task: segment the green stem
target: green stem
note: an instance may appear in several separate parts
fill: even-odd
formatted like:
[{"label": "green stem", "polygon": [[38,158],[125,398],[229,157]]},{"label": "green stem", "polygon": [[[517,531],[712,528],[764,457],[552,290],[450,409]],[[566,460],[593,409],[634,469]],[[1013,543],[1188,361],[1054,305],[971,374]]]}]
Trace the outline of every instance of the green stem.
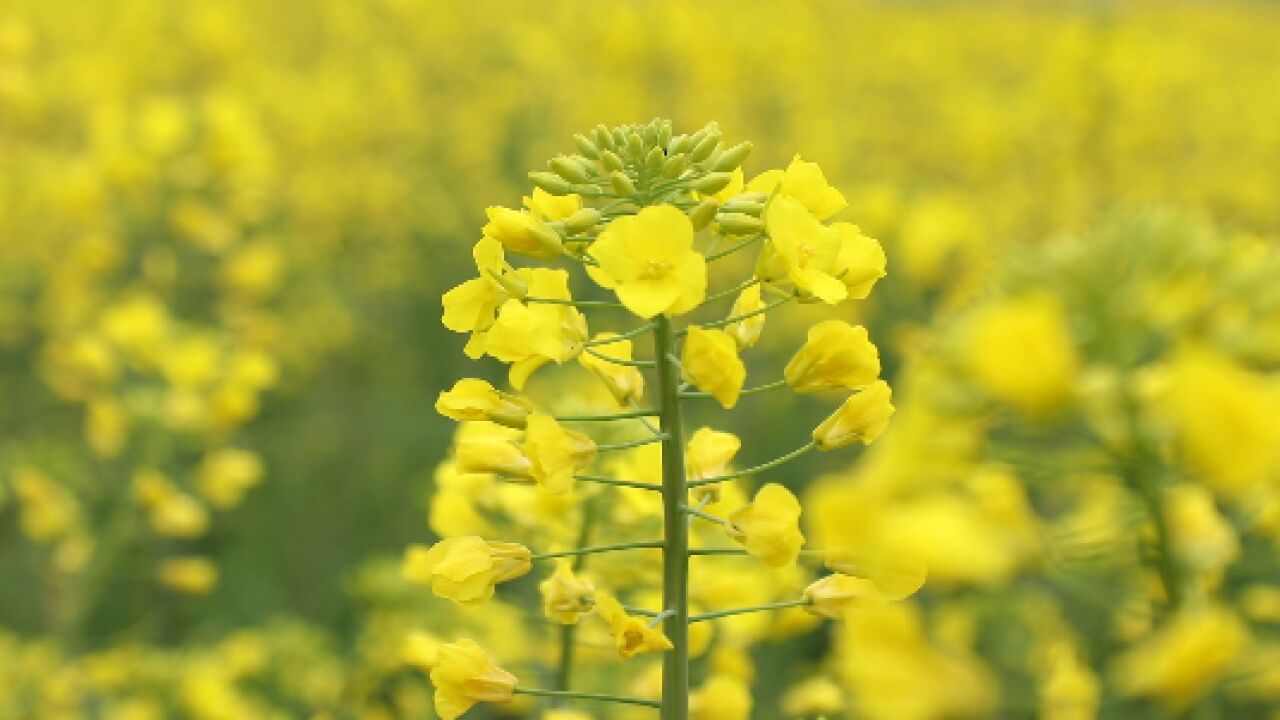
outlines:
[{"label": "green stem", "polygon": [[807,598],[797,599],[766,604],[718,611],[691,616],[689,622],[700,622],[725,617],[755,612],[767,611],[811,604],[811,600]]},{"label": "green stem", "polygon": [[661,485],[636,481],[631,481],[604,476],[590,475],[574,475],[575,479],[581,481],[621,487],[628,487],[659,492],[664,491]]},{"label": "green stem", "polygon": [[579,548],[571,550],[537,553],[531,555],[531,560],[553,559],[563,557],[578,557],[609,552],[634,549],[651,549],[665,547],[662,541],[637,541],[633,542]]},{"label": "green stem", "polygon": [[[722,291],[715,293],[704,298],[704,303],[715,301],[730,296],[734,295],[760,282],[759,278],[752,276],[738,285]],[[682,334],[686,331],[681,330]]]},{"label": "green stem", "polygon": [[1183,570],[1175,554],[1173,533],[1164,507],[1162,490],[1157,473],[1160,461],[1154,450],[1148,448],[1139,424],[1137,402],[1126,393],[1124,400],[1129,437],[1129,447],[1121,459],[1125,477],[1132,488],[1140,497],[1154,526],[1156,538],[1156,557],[1154,562],[1169,601],[1171,610],[1176,610],[1184,600]]},{"label": "green stem", "polygon": [[655,361],[647,360],[630,360],[606,355],[599,352],[590,347],[584,347],[585,352],[598,358],[608,362],[620,365],[644,368],[651,368],[655,366]]},{"label": "green stem", "polygon": [[555,298],[546,298],[530,296],[526,296],[523,300],[527,303],[534,303],[567,305],[590,308],[619,308],[623,307],[621,303],[612,301],[594,300],[567,300]]},{"label": "green stem", "polygon": [[667,436],[663,443],[662,464],[664,546],[663,559],[663,608],[672,613],[664,622],[664,632],[674,647],[663,655],[661,720],[687,720],[689,691],[688,600],[688,525],[683,506],[688,491],[686,482],[681,408],[679,400],[679,367],[669,359],[675,354],[675,337],[669,320],[664,316],[659,316],[654,336],[655,357],[662,360],[657,367],[657,377],[661,402],[660,426]]},{"label": "green stem", "polygon": [[693,548],[688,551],[689,556],[744,556],[748,554],[746,550],[737,548]]},{"label": "green stem", "polygon": [[629,419],[642,418],[659,415],[657,409],[638,409],[638,410],[609,414],[562,415],[554,417],[558,422],[602,422]]},{"label": "green stem", "polygon": [[685,506],[682,510],[691,516],[696,517],[721,525],[726,525],[730,524],[725,520],[704,511],[699,508],[689,507]]},{"label": "green stem", "polygon": [[765,236],[762,234],[757,234],[745,240],[728,248],[706,256],[708,262],[713,261],[731,254],[747,247],[761,240]]},{"label": "green stem", "polygon": [[620,450],[633,448],[664,441],[666,437],[665,433],[660,433],[652,436],[631,441],[608,444],[600,444],[596,445],[596,450],[601,451]]},{"label": "green stem", "polygon": [[787,454],[769,462],[743,470],[735,471],[721,475],[709,477],[689,482],[688,487],[693,488],[760,473],[772,469],[800,456],[815,448],[815,443],[811,442]]},{"label": "green stem", "polygon": [[588,700],[645,706],[655,708],[660,708],[662,704],[657,701],[647,699],[599,693],[588,693],[515,687],[512,691],[514,694],[555,698]]},{"label": "green stem", "polygon": [[[768,312],[792,300],[793,296],[787,296],[770,302],[755,310],[743,313],[717,321],[698,324],[698,327],[705,329],[724,327]],[[688,330],[682,330],[680,334],[685,334]]]},{"label": "green stem", "polygon": [[[746,389],[740,391],[739,395],[748,395],[767,391],[784,387],[787,383],[785,379],[781,379],[776,381]],[[681,392],[679,396],[683,399],[706,398],[713,397],[710,393],[698,391]]]},{"label": "green stem", "polygon": [[649,323],[624,333],[610,335],[607,337],[599,337],[585,343],[583,347],[594,347],[611,344],[620,341],[628,339],[651,332],[654,327],[654,323]]}]

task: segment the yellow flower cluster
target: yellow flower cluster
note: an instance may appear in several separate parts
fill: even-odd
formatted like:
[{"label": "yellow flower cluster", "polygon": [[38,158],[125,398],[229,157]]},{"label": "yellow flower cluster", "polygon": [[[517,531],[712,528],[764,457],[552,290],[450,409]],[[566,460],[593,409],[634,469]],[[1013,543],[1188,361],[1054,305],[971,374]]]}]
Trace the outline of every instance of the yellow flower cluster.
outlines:
[{"label": "yellow flower cluster", "polygon": [[[509,382],[520,391],[537,368],[578,358],[586,374],[553,373],[564,385],[544,412],[529,396],[501,390],[481,379],[467,377],[439,395],[437,411],[462,423],[449,461],[438,476],[431,526],[445,538],[431,547],[410,546],[402,569],[407,580],[430,586],[435,595],[465,605],[489,601],[497,584],[518,579],[538,561],[556,559],[556,570],[540,583],[544,613],[563,629],[557,688],[524,688],[467,638],[442,647],[431,671],[438,713],[451,720],[476,702],[510,700],[513,695],[587,697],[570,684],[576,628],[609,635],[620,659],[663,653],[662,694],[602,696],[620,704],[659,704],[677,717],[744,718],[751,705],[749,689],[732,674],[716,674],[702,689],[687,695],[689,657],[710,652],[745,662],[744,651],[769,631],[758,613],[778,609],[780,633],[809,628],[814,618],[844,619],[853,608],[904,599],[921,587],[923,572],[903,580],[882,568],[897,565],[881,557],[861,566],[832,555],[827,564],[843,572],[805,583],[800,501],[785,485],[765,482],[748,502],[738,479],[760,475],[814,449],[829,450],[880,436],[894,410],[877,351],[864,327],[833,319],[816,323],[777,381],[744,390],[747,350],[758,351],[766,315],[789,303],[830,304],[866,297],[886,269],[879,244],[845,222],[825,223],[847,205],[816,164],[799,159],[744,182],[741,164],[752,148],[748,142],[726,147],[714,123],[690,135],[674,135],[669,121],[596,130],[575,137],[578,153],[553,157],[548,170],[531,173],[535,188],[522,210],[494,207],[473,253],[479,275],[444,293],[442,322],[454,332],[469,333],[466,354],[507,363]],[[745,470],[732,469],[743,442],[734,434],[703,426],[684,438],[682,420],[704,396],[732,409],[746,395],[787,388],[806,395],[835,391],[848,397],[799,450]],[[570,290],[571,273],[559,268],[510,266],[507,251],[539,262],[569,264],[608,295],[590,297]],[[756,253],[755,271],[725,287],[721,278],[739,253]],[[728,315],[675,327],[674,321],[735,297]],[[634,324],[591,335],[587,325],[606,313]],[[658,558],[619,562],[613,553],[639,554],[660,549]],[[764,573],[743,564],[744,555],[764,563]],[[521,542],[481,539],[493,531]],[[597,429],[591,436],[565,427],[574,424]],[[758,574],[764,582],[753,586],[742,573]],[[604,621],[595,627],[581,621],[591,614]]]}]

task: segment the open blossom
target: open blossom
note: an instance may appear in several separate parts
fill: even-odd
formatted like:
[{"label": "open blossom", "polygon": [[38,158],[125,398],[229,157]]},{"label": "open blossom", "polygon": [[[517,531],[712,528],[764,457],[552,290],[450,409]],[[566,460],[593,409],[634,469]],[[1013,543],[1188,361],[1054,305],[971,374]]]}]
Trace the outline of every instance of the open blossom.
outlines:
[{"label": "open blossom", "polygon": [[684,456],[687,480],[694,481],[726,473],[730,462],[741,447],[741,440],[732,433],[716,431],[707,427],[702,427],[693,433],[688,442]]},{"label": "open blossom", "polygon": [[702,255],[693,249],[693,227],[685,214],[672,205],[646,207],[635,215],[615,219],[590,247],[590,253],[599,267],[589,267],[588,272],[597,283],[616,292],[619,300],[630,311],[643,318],[651,318],[659,314],[678,315],[688,312],[701,303],[705,295],[707,280],[706,262]]},{"label": "open blossom", "polygon": [[590,612],[595,608],[596,589],[590,581],[575,574],[569,562],[563,559],[558,561],[553,575],[539,584],[539,589],[543,599],[544,615],[562,624],[574,624],[582,614]]},{"label": "open blossom", "polygon": [[535,414],[528,417],[523,452],[530,462],[529,474],[538,483],[552,492],[559,493],[567,492],[572,486],[575,472],[589,464],[596,456],[596,444],[587,435],[565,429],[549,415]]},{"label": "open blossom", "polygon": [[887,274],[886,269],[887,260],[883,249],[878,241],[862,234],[857,226],[847,223],[836,223],[830,226],[840,239],[840,248],[837,261],[841,281],[846,285],[849,299],[864,299],[868,297],[876,282]]},{"label": "open blossom", "polygon": [[483,228],[484,236],[498,240],[508,250],[515,253],[543,260],[553,259],[563,252],[562,238],[551,227],[530,212],[514,210],[503,207],[490,207],[485,210],[489,221]]},{"label": "open blossom", "polygon": [[842,238],[837,232],[823,225],[800,201],[780,195],[771,201],[766,212],[765,221],[770,241],[763,251],[757,272],[766,280],[791,282],[803,295],[811,296],[829,304],[834,304],[846,299],[849,293],[848,288],[839,277],[841,269],[839,265]]},{"label": "open blossom", "polygon": [[458,470],[462,473],[491,473],[511,477],[533,479],[533,463],[520,447],[519,440],[521,436],[518,431],[491,423],[472,423],[464,426],[467,430],[459,439],[456,446]]},{"label": "open blossom", "polygon": [[[633,360],[633,345],[630,339],[620,339],[613,342],[602,343],[593,348],[600,354],[584,353],[578,356],[579,363],[603,382],[606,388],[619,404],[626,406],[629,402],[641,400],[644,390],[644,376],[636,367],[608,361],[605,357],[627,360]],[[617,335],[614,333],[600,333],[595,340],[606,340]]]},{"label": "open blossom", "polygon": [[597,613],[606,621],[615,640],[619,656],[626,660],[638,654],[649,652],[660,652],[672,649],[673,645],[658,627],[649,627],[646,619],[628,615],[616,598],[606,592],[596,592]]},{"label": "open blossom", "polygon": [[484,354],[484,334],[494,323],[498,310],[507,300],[525,296],[532,270],[514,270],[506,263],[501,243],[494,238],[484,237],[474,245],[472,253],[479,276],[466,281],[446,292],[443,297],[443,325],[454,332],[473,333],[465,349],[468,357],[477,358]]},{"label": "open blossom", "polygon": [[818,450],[827,451],[846,446],[858,440],[869,445],[883,432],[895,410],[891,402],[891,389],[883,380],[877,380],[845,400],[839,409],[819,425],[813,432],[813,439]]},{"label": "open blossom", "polygon": [[527,416],[534,410],[529,401],[519,396],[499,391],[486,381],[472,378],[465,378],[456,382],[453,388],[440,394],[435,407],[440,414],[458,421],[489,421],[512,427],[523,427]]},{"label": "open blossom", "polygon": [[866,579],[836,573],[819,579],[805,588],[803,595],[809,602],[803,609],[813,614],[836,620],[842,620],[850,608],[869,603],[881,603],[886,600],[880,593],[874,582]]},{"label": "open blossom", "polygon": [[732,336],[720,329],[705,329],[698,326],[690,326],[683,348],[681,366],[685,379],[700,389],[709,393],[725,408],[733,408],[736,404],[746,377],[746,369],[737,351],[737,344]]},{"label": "open blossom", "polygon": [[[523,302],[511,298],[501,305],[495,320],[484,336],[484,351],[504,363],[510,363],[509,379],[513,387],[521,389],[532,372],[548,362],[563,363],[578,356],[588,336],[586,317],[573,306],[561,303]],[[529,293],[531,297],[568,301],[572,299],[568,287],[568,275],[564,270],[539,269],[529,270]]]},{"label": "open blossom", "polygon": [[435,595],[462,604],[477,604],[492,598],[496,584],[521,577],[531,569],[531,553],[527,547],[516,543],[487,541],[473,535],[444,539],[429,548],[419,545],[410,546],[406,551],[402,572],[407,579],[431,587]]},{"label": "open blossom", "polygon": [[730,516],[726,530],[731,538],[744,545],[748,553],[770,566],[781,567],[794,563],[804,542],[804,537],[799,528],[801,509],[799,502],[791,491],[781,485],[770,483],[762,486],[749,505]]},{"label": "open blossom", "polygon": [[817,219],[825,221],[847,206],[847,201],[839,190],[827,183],[824,173],[816,163],[805,161],[796,154],[785,170],[769,170],[752,179],[746,186],[747,191],[769,194],[776,190],[779,196],[796,200]]},{"label": "open blossom", "polygon": [[564,220],[583,208],[582,197],[576,194],[558,195],[552,195],[540,188],[535,187],[530,195],[522,198],[523,204],[527,210],[540,220],[549,221]]},{"label": "open blossom", "polygon": [[866,329],[861,326],[852,326],[841,320],[829,320],[817,324],[809,329],[806,342],[784,368],[784,377],[795,392],[817,392],[836,389],[855,390],[876,380],[880,372],[880,362],[877,348],[870,342]]},{"label": "open blossom", "polygon": [[510,700],[518,681],[515,676],[496,666],[488,656],[474,641],[464,639],[454,643],[441,644],[436,650],[436,658],[430,674],[431,680],[435,687],[434,702],[436,713],[444,720],[455,720],[478,702],[505,702]]}]

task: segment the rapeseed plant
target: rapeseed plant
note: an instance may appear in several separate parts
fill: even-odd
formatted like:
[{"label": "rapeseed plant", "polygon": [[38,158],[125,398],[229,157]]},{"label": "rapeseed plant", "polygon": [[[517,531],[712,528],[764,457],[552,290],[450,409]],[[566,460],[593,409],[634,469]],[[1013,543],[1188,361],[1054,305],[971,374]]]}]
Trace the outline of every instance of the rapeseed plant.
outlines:
[{"label": "rapeseed plant", "polygon": [[[784,484],[763,483],[749,502],[733,487],[734,480],[765,474],[811,450],[827,451],[877,438],[893,413],[890,386],[880,379],[880,358],[865,329],[836,319],[816,323],[777,381],[746,389],[745,351],[758,345],[767,315],[788,303],[836,305],[851,298],[865,298],[885,271],[886,258],[878,243],[847,222],[825,223],[848,204],[816,164],[799,158],[745,182],[741,166],[752,148],[748,142],[726,147],[717,125],[674,137],[670,121],[597,129],[575,136],[577,153],[553,157],[546,170],[530,173],[535,188],[520,210],[492,207],[474,254],[479,275],[444,293],[444,324],[469,335],[467,355],[493,357],[509,366],[508,381],[519,391],[542,366],[579,360],[586,372],[572,382],[600,382],[620,412],[572,415],[543,412],[529,399],[468,377],[440,395],[436,410],[465,424],[455,445],[456,471],[534,487],[546,501],[579,507],[579,536],[563,550],[531,551],[526,545],[468,535],[408,549],[404,576],[459,604],[485,602],[499,583],[516,579],[542,561],[554,561],[554,571],[540,584],[546,616],[565,627],[557,688],[532,687],[497,667],[473,641],[445,644],[432,671],[438,714],[452,720],[475,703],[527,695],[654,706],[667,718],[709,717],[710,706],[726,704],[713,717],[744,717],[751,703],[742,682],[717,673],[700,691],[690,689],[690,656],[708,645],[693,630],[704,622],[796,607],[822,618],[841,620],[851,607],[904,599],[921,586],[923,574],[879,586],[892,562],[880,557],[861,564],[833,555],[833,565],[849,571],[816,579],[791,599],[696,612],[691,563],[714,565],[717,556],[750,556],[769,568],[793,569],[802,553],[801,503]],[[784,389],[846,398],[796,451],[743,470],[730,468],[742,444],[735,435],[705,427],[686,435],[686,405],[708,397],[728,411],[745,395]],[[655,652],[663,656],[658,697],[583,692],[571,682],[575,627],[591,614],[601,618],[624,660]],[[659,551],[659,593],[647,590],[648,581],[582,575],[587,556]],[[624,523],[592,522],[592,513],[621,520],[620,508],[655,522],[660,538],[588,546],[586,536],[625,533]],[[759,258],[750,276],[726,281],[726,258],[752,252]],[[600,427],[632,429],[633,439],[606,443],[567,426]],[[592,335],[588,328],[604,313],[642,322]],[[573,294],[566,266],[583,274],[605,293]],[[732,297],[731,309],[718,320],[688,321]],[[622,604],[620,594],[657,600],[657,610]],[[729,543],[708,541],[692,524],[718,529]],[[553,266],[510,266],[506,252]],[[592,472],[601,458],[609,458],[615,474]],[[616,457],[629,458],[640,467],[619,467]],[[463,502],[485,503],[483,494]]]}]

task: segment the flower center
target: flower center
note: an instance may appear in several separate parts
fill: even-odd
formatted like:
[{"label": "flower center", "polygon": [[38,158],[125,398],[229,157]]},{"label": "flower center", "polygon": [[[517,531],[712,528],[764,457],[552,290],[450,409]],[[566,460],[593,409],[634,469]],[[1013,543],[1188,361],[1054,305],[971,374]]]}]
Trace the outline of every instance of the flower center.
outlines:
[{"label": "flower center", "polygon": [[641,279],[657,279],[666,275],[672,271],[674,267],[673,263],[665,260],[660,260],[651,259],[646,260],[640,274]]}]

